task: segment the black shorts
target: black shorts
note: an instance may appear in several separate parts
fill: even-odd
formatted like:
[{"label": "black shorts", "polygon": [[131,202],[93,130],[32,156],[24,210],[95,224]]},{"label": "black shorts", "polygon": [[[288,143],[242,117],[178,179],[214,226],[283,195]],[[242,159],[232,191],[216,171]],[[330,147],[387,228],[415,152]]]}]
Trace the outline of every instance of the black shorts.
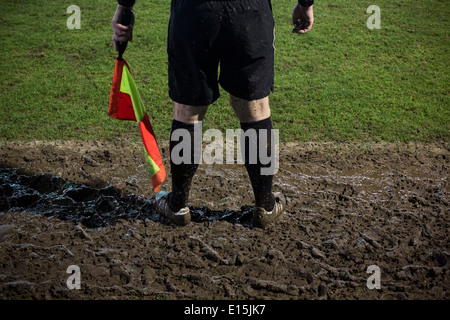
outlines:
[{"label": "black shorts", "polygon": [[274,22],[270,0],[172,0],[168,34],[168,42],[167,47],[169,66],[169,94],[172,100],[179,103],[194,106],[202,106],[211,104],[219,98],[219,85],[229,93],[241,99],[254,100],[266,97],[273,91],[274,73]]}]

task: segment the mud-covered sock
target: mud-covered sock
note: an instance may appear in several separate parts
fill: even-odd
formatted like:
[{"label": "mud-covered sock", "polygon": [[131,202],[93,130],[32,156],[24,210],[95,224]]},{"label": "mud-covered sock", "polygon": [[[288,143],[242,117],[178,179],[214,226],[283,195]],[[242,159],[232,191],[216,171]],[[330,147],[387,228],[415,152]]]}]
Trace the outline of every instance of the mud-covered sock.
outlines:
[{"label": "mud-covered sock", "polygon": [[[184,123],[173,119],[172,124],[171,138],[170,145],[170,160],[172,180],[172,191],[169,197],[169,206],[172,211],[177,212],[182,208],[186,207],[189,195],[192,179],[198,167],[198,163],[195,163],[195,155],[198,150],[195,149],[201,144],[194,144],[194,124]],[[172,141],[172,138],[176,130],[186,130],[184,134],[176,135],[175,136],[179,141]],[[190,147],[189,149],[188,144],[184,137],[190,137]],[[172,155],[172,151],[178,146],[177,150]],[[188,160],[180,163],[180,159]],[[189,155],[183,153],[188,151]]]},{"label": "mud-covered sock", "polygon": [[[260,173],[262,168],[271,166],[270,164],[264,165],[261,163],[260,152],[265,152],[268,156],[272,157],[272,143],[271,138],[272,122],[270,117],[260,121],[244,123],[241,123],[241,129],[243,130],[245,141],[241,141],[241,143],[245,143],[241,150],[246,153],[243,156],[244,163],[248,173],[252,186],[255,198],[255,203],[256,207],[262,207],[268,211],[272,211],[275,204],[275,200],[272,193],[273,174],[268,175]],[[260,150],[260,144],[261,134],[265,134],[267,138],[266,150]],[[254,133],[250,131],[254,129]]]}]

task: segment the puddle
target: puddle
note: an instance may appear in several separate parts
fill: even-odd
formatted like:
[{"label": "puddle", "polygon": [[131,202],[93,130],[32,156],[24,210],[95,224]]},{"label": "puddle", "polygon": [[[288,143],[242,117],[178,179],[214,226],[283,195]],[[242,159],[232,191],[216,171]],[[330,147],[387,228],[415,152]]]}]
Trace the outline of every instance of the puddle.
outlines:
[{"label": "puddle", "polygon": [[[51,217],[56,217],[68,221],[79,223],[91,228],[101,228],[112,224],[118,219],[149,219],[156,222],[161,220],[154,207],[154,197],[149,199],[135,194],[124,194],[117,188],[110,186],[102,188],[95,188],[81,183],[69,181],[45,173],[30,175],[21,174],[18,169],[0,169],[0,211],[26,211],[33,214],[39,214]],[[218,211],[207,208],[190,207],[193,222],[220,221],[227,221],[247,226],[251,226],[251,219],[252,207],[248,206],[239,211],[231,210]]]}]

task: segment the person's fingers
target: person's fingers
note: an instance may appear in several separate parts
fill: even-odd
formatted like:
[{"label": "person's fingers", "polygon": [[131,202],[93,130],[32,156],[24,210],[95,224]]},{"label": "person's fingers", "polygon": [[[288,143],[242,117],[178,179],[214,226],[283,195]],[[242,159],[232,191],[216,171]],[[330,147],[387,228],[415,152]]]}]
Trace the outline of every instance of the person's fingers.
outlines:
[{"label": "person's fingers", "polygon": [[311,29],[311,27],[307,27],[309,28],[302,29],[297,32],[300,34],[304,34],[310,31]]},{"label": "person's fingers", "polygon": [[311,29],[312,28],[312,24],[303,24],[303,25],[297,28],[294,28],[292,31],[293,33],[302,34],[308,33]]},{"label": "person's fingers", "polygon": [[116,24],[114,30],[113,36],[113,40],[122,42],[127,41],[131,41],[132,39],[132,33],[133,29],[131,25],[129,26],[125,26],[120,24]]},{"label": "person's fingers", "polygon": [[295,25],[292,31],[294,33],[303,34],[309,32],[309,31],[311,28],[311,24],[305,22],[301,22],[303,23],[297,24]]},{"label": "person's fingers", "polygon": [[130,40],[131,36],[131,34],[126,34],[122,35],[114,34],[113,37],[113,41],[121,42],[125,42]]},{"label": "person's fingers", "polygon": [[131,28],[128,28],[132,26],[126,26],[119,23],[116,23],[115,26],[119,29],[120,29],[124,31],[128,31],[129,29]]},{"label": "person's fingers", "polygon": [[128,38],[130,39],[127,41],[132,41],[133,35],[133,25],[128,25],[127,28],[128,31],[127,32],[129,36]]},{"label": "person's fingers", "polygon": [[117,34],[117,36],[121,37],[125,37],[129,35],[129,32],[127,31],[121,31],[123,30],[119,31],[115,34]]},{"label": "person's fingers", "polygon": [[306,24],[305,22],[300,19],[297,19],[295,23],[294,22],[294,27],[292,31],[294,33],[298,33],[300,30],[305,28]]},{"label": "person's fingers", "polygon": [[117,24],[117,26],[118,27],[114,28],[114,34],[120,35],[120,36],[128,34],[130,32],[130,28],[126,27],[122,25]]},{"label": "person's fingers", "polygon": [[113,41],[118,42],[124,42],[131,41],[131,37],[130,36],[126,36],[118,37],[117,36],[113,38]]}]

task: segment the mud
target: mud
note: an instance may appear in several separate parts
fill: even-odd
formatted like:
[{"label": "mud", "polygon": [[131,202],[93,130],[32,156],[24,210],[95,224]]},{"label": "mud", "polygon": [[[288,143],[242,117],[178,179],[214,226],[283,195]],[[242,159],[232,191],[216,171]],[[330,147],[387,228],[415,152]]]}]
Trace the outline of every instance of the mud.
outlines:
[{"label": "mud", "polygon": [[[192,223],[186,227],[175,227],[157,215],[153,207],[154,197],[145,168],[142,146],[131,139],[123,137],[114,141],[16,142],[0,142],[0,298],[6,299],[449,299],[449,188],[448,183],[449,143],[417,144],[361,144],[311,143],[282,145],[280,156],[280,169],[274,180],[274,191],[282,191],[287,201],[287,208],[277,224],[267,230],[253,228],[251,220],[252,191],[244,167],[240,165],[201,165],[194,179],[191,194]],[[78,265],[81,271],[81,290],[67,288],[67,267]],[[381,289],[369,289],[367,268],[373,264],[380,268]],[[162,143],[162,154],[168,170],[167,143]],[[170,190],[170,174],[162,189]]]}]

